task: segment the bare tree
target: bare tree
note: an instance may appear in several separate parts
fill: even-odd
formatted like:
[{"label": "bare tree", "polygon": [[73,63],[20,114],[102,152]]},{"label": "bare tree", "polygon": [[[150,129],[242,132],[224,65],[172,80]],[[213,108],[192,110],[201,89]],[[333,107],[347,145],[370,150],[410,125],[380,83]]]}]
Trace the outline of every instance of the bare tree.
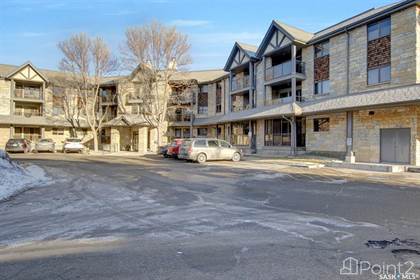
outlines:
[{"label": "bare tree", "polygon": [[98,137],[103,125],[104,120],[108,111],[108,106],[104,112],[100,111],[99,90],[104,77],[108,76],[117,69],[117,61],[102,38],[98,37],[92,39],[83,33],[72,35],[69,39],[63,41],[58,44],[58,48],[62,51],[63,57],[60,63],[60,69],[71,74],[71,78],[77,93],[84,117],[91,130],[93,138],[94,150],[98,152]]},{"label": "bare tree", "polygon": [[167,108],[171,90],[169,83],[173,75],[183,67],[191,63],[190,53],[190,46],[187,36],[177,31],[176,27],[170,26],[165,26],[157,21],[143,26],[128,28],[125,33],[126,39],[122,48],[122,54],[123,62],[127,69],[133,70],[138,67],[139,73],[138,78],[141,83],[139,112],[148,124],[152,127],[157,129],[157,144],[161,146],[161,136],[163,125],[166,120]]},{"label": "bare tree", "polygon": [[51,112],[53,116],[59,116],[63,117],[69,123],[71,127],[71,133],[72,137],[77,137],[77,129],[82,127],[83,115],[82,108],[79,95],[72,82],[63,77],[64,78],[55,78],[53,81],[52,91],[53,95],[52,106],[52,112]]}]

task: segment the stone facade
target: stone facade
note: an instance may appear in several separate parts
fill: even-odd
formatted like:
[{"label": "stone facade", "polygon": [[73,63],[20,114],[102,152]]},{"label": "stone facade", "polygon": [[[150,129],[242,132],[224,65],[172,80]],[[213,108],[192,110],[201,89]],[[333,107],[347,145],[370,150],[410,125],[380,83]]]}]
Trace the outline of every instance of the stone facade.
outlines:
[{"label": "stone facade", "polygon": [[[321,115],[311,116],[306,117],[306,150],[309,152],[317,153],[317,152],[326,154],[327,153],[341,157],[345,154],[346,150],[346,113],[334,113]],[[314,118],[329,118],[329,131],[314,132]]]},{"label": "stone facade", "polygon": [[4,80],[0,80],[0,115],[10,115],[11,103],[11,82],[9,81]]},{"label": "stone facade", "polygon": [[401,106],[389,108],[356,111],[353,116],[354,120],[353,128],[354,126],[354,138],[353,136],[354,145],[353,149],[357,160],[363,162],[372,162],[376,163],[380,162],[380,129],[391,128],[411,128],[411,154],[410,163],[414,165],[419,165],[420,157],[418,157],[419,127],[420,106],[416,106]]},{"label": "stone facade", "polygon": [[347,34],[341,34],[330,39],[330,77],[329,75],[330,83],[330,91],[329,96],[338,96],[347,94],[347,66]]}]

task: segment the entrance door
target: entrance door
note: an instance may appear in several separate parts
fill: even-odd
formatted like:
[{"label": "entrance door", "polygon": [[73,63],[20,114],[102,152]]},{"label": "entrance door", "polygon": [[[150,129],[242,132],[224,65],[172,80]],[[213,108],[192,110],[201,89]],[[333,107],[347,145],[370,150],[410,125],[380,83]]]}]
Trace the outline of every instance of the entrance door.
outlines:
[{"label": "entrance door", "polygon": [[402,163],[406,164],[410,163],[410,146],[411,132],[410,128],[398,128],[394,129],[380,129],[380,156],[381,162],[398,163]]},{"label": "entrance door", "polygon": [[296,141],[297,147],[304,148],[306,145],[306,139],[305,141],[306,133],[306,118],[301,117],[297,117],[296,120],[296,131],[297,143]]},{"label": "entrance door", "polygon": [[139,138],[138,131],[133,131],[132,135],[132,139],[133,151],[139,152],[138,151],[138,142]]},{"label": "entrance door", "polygon": [[147,150],[150,151],[151,147],[151,130],[149,127],[147,130]]}]

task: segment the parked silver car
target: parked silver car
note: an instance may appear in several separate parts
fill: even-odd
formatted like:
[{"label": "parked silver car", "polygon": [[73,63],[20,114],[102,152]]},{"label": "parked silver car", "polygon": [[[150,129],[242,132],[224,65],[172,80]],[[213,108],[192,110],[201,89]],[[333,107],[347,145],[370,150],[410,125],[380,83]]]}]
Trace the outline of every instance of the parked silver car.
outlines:
[{"label": "parked silver car", "polygon": [[226,141],[217,139],[207,138],[196,138],[194,139],[186,140],[182,145],[178,157],[181,159],[185,159],[195,161],[200,163],[204,163],[208,160],[231,160],[235,162],[240,161],[242,157],[242,151],[234,147]]},{"label": "parked silver car", "polygon": [[35,151],[38,152],[53,152],[53,154],[56,150],[55,147],[55,143],[52,139],[44,138],[38,141],[35,146]]}]

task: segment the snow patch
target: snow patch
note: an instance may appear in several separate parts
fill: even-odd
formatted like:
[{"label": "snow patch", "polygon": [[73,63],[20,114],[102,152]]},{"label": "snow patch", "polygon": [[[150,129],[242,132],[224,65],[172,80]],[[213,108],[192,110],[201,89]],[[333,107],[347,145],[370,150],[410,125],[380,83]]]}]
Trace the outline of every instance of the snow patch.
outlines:
[{"label": "snow patch", "polygon": [[273,179],[280,178],[286,176],[285,174],[281,173],[258,173],[249,177],[249,179],[254,180],[260,180]]},{"label": "snow patch", "polygon": [[30,165],[26,167],[23,167],[11,161],[7,154],[2,150],[0,150],[0,201],[5,200],[18,193],[22,191],[30,188],[36,186],[43,185],[51,183],[51,179],[47,177],[44,170],[40,167],[36,165]]}]

